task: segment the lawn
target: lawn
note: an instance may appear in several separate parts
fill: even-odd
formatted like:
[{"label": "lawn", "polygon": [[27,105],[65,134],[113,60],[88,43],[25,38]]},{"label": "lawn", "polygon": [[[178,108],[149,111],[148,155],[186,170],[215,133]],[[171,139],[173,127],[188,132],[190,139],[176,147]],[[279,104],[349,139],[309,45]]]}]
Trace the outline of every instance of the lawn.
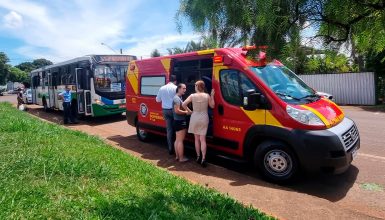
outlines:
[{"label": "lawn", "polygon": [[272,219],[257,210],[250,207],[246,207],[227,196],[210,189],[190,183],[150,164],[114,148],[108,145],[98,138],[77,131],[73,131],[57,125],[44,122],[14,108],[8,103],[0,103],[0,219]]}]

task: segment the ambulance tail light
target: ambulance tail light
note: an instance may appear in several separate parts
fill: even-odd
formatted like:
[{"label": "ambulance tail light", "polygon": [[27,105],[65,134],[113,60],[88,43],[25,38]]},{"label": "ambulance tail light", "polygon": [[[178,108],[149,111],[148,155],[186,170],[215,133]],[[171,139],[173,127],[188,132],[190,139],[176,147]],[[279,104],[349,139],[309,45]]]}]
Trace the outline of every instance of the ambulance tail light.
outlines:
[{"label": "ambulance tail light", "polygon": [[319,117],[312,112],[308,110],[306,110],[298,109],[289,105],[287,105],[286,110],[289,116],[290,116],[295,120],[301,123],[306,125],[319,126],[325,126],[325,125]]}]

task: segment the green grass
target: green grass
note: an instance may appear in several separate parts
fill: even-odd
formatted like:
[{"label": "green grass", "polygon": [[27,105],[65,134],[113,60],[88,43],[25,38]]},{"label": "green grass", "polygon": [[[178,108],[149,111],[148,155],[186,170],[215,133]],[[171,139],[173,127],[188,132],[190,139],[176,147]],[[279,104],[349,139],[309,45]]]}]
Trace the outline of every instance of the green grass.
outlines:
[{"label": "green grass", "polygon": [[271,218],[250,207],[245,207],[231,198],[213,190],[189,183],[184,179],[177,177],[146,162],[111,147],[98,138],[79,132],[66,129],[57,125],[43,122],[11,107],[9,103],[0,103],[0,219],[267,219]]}]

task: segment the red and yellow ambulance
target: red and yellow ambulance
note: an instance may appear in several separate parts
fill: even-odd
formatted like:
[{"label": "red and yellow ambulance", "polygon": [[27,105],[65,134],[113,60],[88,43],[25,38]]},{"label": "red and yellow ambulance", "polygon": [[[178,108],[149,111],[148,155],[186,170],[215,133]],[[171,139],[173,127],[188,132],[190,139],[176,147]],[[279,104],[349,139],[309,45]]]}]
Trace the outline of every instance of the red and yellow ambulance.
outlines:
[{"label": "red and yellow ambulance", "polygon": [[127,121],[131,125],[136,127],[138,138],[143,141],[147,140],[151,134],[166,134],[164,118],[163,120],[161,105],[154,100],[159,88],[168,82],[171,75],[175,75],[179,83],[185,83],[187,87],[186,96],[194,92],[194,83],[198,80],[204,80],[208,94],[211,89],[215,89],[215,107],[209,113],[210,122],[207,137],[209,150],[236,159],[252,161],[264,176],[273,181],[282,182],[292,179],[302,167],[305,171],[316,171],[321,170],[336,173],[341,173],[349,167],[360,146],[360,138],[356,125],[352,120],[345,116],[341,108],[327,98],[319,96],[294,73],[277,60],[267,63],[264,51],[257,47],[245,47],[243,48],[221,48],[133,61],[129,62],[126,90]]}]

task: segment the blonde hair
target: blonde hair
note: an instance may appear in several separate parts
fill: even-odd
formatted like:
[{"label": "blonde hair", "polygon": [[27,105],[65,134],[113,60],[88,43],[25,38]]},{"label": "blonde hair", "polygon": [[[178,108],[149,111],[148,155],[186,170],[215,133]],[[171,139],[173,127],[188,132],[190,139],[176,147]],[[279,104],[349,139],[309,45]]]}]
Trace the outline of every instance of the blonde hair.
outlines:
[{"label": "blonde hair", "polygon": [[204,92],[205,90],[205,85],[204,81],[200,80],[199,80],[194,84],[196,85],[199,92]]}]

